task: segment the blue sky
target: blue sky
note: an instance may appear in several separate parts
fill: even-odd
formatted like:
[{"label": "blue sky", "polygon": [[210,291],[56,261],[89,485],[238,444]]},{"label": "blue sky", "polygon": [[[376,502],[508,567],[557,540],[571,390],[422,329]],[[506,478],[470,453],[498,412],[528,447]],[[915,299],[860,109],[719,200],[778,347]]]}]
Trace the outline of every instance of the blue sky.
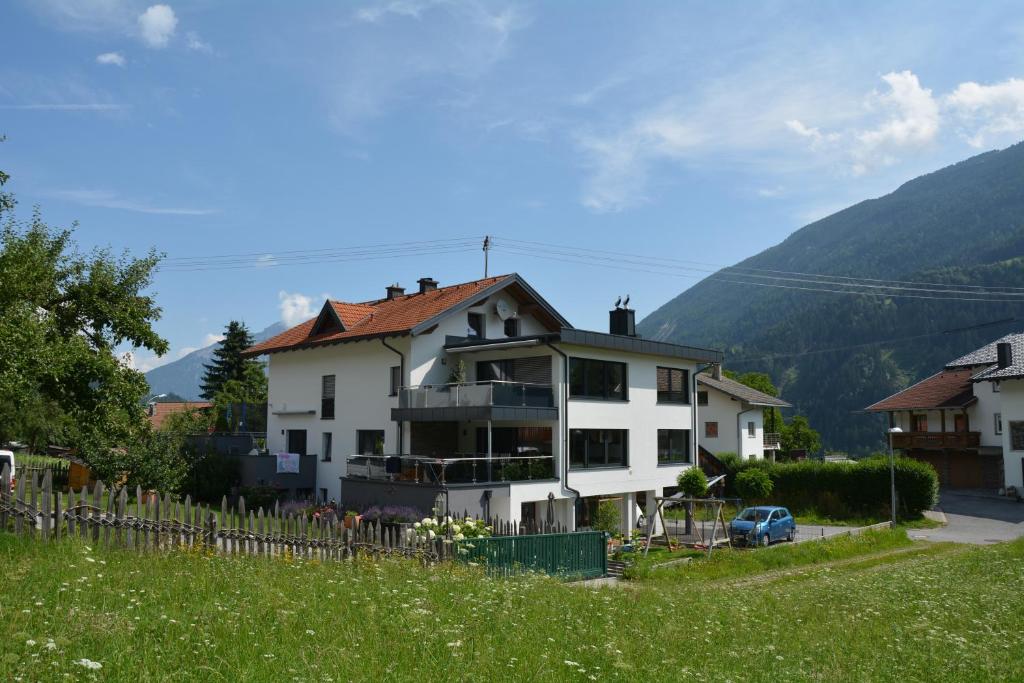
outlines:
[{"label": "blue sky", "polygon": [[[168,2],[28,0],[0,8],[0,151],[24,216],[38,203],[48,223],[65,226],[77,220],[79,242],[142,253],[154,246],[172,258],[205,257],[203,270],[164,267],[154,285],[165,314],[156,326],[173,348],[162,360],[138,353],[134,362],[144,370],[206,344],[234,317],[256,329],[318,309],[325,295],[352,301],[376,298],[394,280],[412,289],[421,275],[451,283],[481,276],[483,256],[470,240],[460,250],[406,247],[394,258],[281,265],[284,252],[496,235],[491,272],[519,271],[576,325],[603,329],[610,302],[628,292],[642,317],[696,280],[554,260],[549,247],[510,248],[504,238],[727,265],[763,250],[808,222],[960,159],[1020,140],[1024,126],[1024,17],[1015,3],[689,3],[465,2],[425,0],[344,3]],[[246,254],[229,270],[211,256]]]}]

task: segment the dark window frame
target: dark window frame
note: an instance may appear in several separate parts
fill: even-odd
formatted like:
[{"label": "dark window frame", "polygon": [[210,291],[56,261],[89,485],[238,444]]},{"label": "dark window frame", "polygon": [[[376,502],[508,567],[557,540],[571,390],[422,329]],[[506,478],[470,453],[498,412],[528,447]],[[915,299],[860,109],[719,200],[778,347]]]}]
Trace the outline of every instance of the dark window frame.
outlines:
[{"label": "dark window frame", "polygon": [[[360,429],[356,431],[357,443],[356,448],[358,455],[383,455],[385,450],[386,442],[385,430],[381,429]],[[365,437],[373,437],[375,442],[373,447],[368,449],[363,449]],[[381,446],[379,454],[377,451],[376,441],[379,437]],[[364,450],[369,450],[374,451],[369,453],[364,452]]]},{"label": "dark window frame", "polygon": [[756,421],[748,421],[747,424],[747,430],[746,428],[748,438],[756,438]]},{"label": "dark window frame", "polygon": [[335,417],[336,376],[332,374],[330,375],[325,375],[321,377],[321,401],[320,420],[333,420]]},{"label": "dark window frame", "polygon": [[1015,420],[1011,420],[1004,423],[1004,428],[1009,430],[1009,443],[1011,451],[1024,451],[1024,421]]},{"label": "dark window frame", "polygon": [[[629,429],[590,429],[580,428],[570,430],[569,444],[570,448],[570,470],[619,469],[625,469],[629,467]],[[621,462],[616,462],[609,464],[609,454],[613,451],[608,447],[612,442],[607,436],[613,433],[620,438],[622,453]],[[582,443],[584,453],[579,453],[576,449],[577,443]],[[599,451],[593,447],[602,445]]]},{"label": "dark window frame", "polygon": [[709,405],[709,394],[706,390],[704,391],[697,391],[697,406],[705,406]]},{"label": "dark window frame", "polygon": [[[619,361],[612,361],[581,357],[570,357],[569,398],[574,399],[613,401],[627,402],[629,398],[629,378],[628,363]],[[609,392],[609,387],[613,385],[614,381],[611,377],[612,368],[621,368],[621,396]],[[591,373],[600,374],[600,391],[589,386],[593,378]],[[577,384],[574,377],[580,377],[582,387],[574,388]]]},{"label": "dark window frame", "polygon": [[[658,465],[667,465],[692,464],[690,430],[684,429],[666,429],[657,429],[657,455]],[[682,440],[683,447],[681,455],[673,454],[673,437]],[[662,441],[667,438],[667,442]]]},{"label": "dark window frame", "polygon": [[401,385],[401,366],[399,365],[389,367],[389,396],[397,396]]},{"label": "dark window frame", "polygon": [[333,438],[333,432],[322,432],[321,441],[321,462],[332,462]]},{"label": "dark window frame", "polygon": [[[477,312],[467,312],[467,337],[482,339],[486,339],[486,318],[485,314]],[[476,335],[469,334],[470,330],[476,331]],[[477,324],[473,325],[475,321]]]},{"label": "dark window frame", "polygon": [[[689,369],[664,366],[657,366],[656,373],[657,403],[690,405]],[[682,374],[677,386],[672,380],[675,373]],[[661,390],[663,370],[666,377],[665,383],[668,388]]]},{"label": "dark window frame", "polygon": [[520,336],[520,331],[521,327],[519,318],[511,317],[504,320],[504,333],[506,337],[516,337]]}]

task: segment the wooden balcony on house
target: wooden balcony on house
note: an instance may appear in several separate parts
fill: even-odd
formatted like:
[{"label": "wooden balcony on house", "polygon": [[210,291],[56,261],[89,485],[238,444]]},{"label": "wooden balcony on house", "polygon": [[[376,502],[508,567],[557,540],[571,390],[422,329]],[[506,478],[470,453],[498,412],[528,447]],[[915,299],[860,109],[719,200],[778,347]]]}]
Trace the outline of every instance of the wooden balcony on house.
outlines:
[{"label": "wooden balcony on house", "polygon": [[944,449],[963,449],[978,448],[980,444],[980,432],[972,431],[957,431],[953,432],[904,432],[891,434],[893,448],[906,450],[913,449],[931,450]]}]

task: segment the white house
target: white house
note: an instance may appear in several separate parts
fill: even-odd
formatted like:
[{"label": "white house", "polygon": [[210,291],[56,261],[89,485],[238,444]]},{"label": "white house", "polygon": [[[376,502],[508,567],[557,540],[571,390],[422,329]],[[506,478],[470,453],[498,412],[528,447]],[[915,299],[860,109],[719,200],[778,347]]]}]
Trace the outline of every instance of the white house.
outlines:
[{"label": "white house", "polygon": [[[1009,486],[1021,487],[1021,457],[1024,453],[1024,441],[1019,449],[1013,448],[1006,424],[1009,420],[1024,421],[1024,408],[1019,400],[1021,383],[1015,375],[1024,356],[1024,334],[1010,334],[952,361],[941,371],[867,408],[871,412],[888,413],[890,428],[899,428],[900,432],[891,434],[893,447],[913,457],[930,463],[936,468],[943,486],[954,488],[1000,489]],[[1012,363],[1015,352],[1018,366]]]},{"label": "white house", "polygon": [[722,375],[722,365],[715,365],[697,376],[697,404],[699,408],[698,443],[702,450],[715,455],[728,452],[736,453],[743,459],[773,459],[781,447],[779,432],[765,432],[763,416],[764,408],[789,408],[792,404],[754,389]]},{"label": "white house", "polygon": [[678,473],[696,464],[695,373],[722,360],[721,352],[641,339],[634,334],[634,311],[621,308],[610,311],[610,333],[576,330],[517,274],[440,287],[432,278],[420,279],[418,291],[408,294],[396,285],[387,288],[385,298],[362,303],[326,302],[318,316],[249,349],[247,354],[269,356],[268,448],[273,452],[318,453],[317,487],[320,499],[337,499],[345,509],[360,510],[375,504],[409,505],[425,512],[437,507],[524,522],[556,522],[571,529],[590,525],[600,499],[613,499],[619,506],[623,528],[634,527],[637,506],[653,509],[653,498],[676,484]]}]

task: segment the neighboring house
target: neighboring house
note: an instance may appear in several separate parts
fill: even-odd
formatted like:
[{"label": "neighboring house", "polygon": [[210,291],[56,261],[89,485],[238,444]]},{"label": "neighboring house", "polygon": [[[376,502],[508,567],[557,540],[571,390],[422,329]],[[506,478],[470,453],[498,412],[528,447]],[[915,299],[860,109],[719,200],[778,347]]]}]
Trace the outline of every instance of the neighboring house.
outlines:
[{"label": "neighboring house", "polygon": [[511,274],[445,287],[428,278],[419,279],[419,290],[409,295],[396,285],[387,288],[385,298],[362,303],[326,302],[318,316],[247,350],[249,356],[268,354],[269,386],[268,447],[272,452],[316,453],[318,498],[339,500],[343,508],[359,510],[374,504],[410,505],[426,512],[435,506],[524,522],[556,522],[570,528],[589,527],[601,498],[617,501],[624,529],[635,526],[637,503],[653,511],[654,497],[675,486],[678,474],[696,463],[694,374],[705,366],[722,362],[721,352],[636,338],[633,310],[617,308],[610,313],[610,333],[576,330],[517,274]]},{"label": "neighboring house", "polygon": [[789,408],[791,404],[723,376],[719,364],[697,375],[697,403],[699,408],[698,443],[702,449],[712,454],[732,452],[744,459],[756,460],[767,457],[773,460],[781,448],[779,432],[768,433],[764,432],[763,415],[764,407]]},{"label": "neighboring house", "polygon": [[1024,345],[1024,334],[1011,334],[952,361],[941,371],[898,393],[868,407],[866,411],[888,413],[890,428],[898,427],[903,431],[891,435],[893,447],[914,458],[931,463],[937,471],[942,485],[951,488],[999,489],[1012,481],[1020,482],[1019,466],[1012,473],[1005,463],[1005,422],[1007,413],[1001,391],[1003,380],[997,377],[984,381],[998,364],[998,348],[1001,343],[1007,347]]},{"label": "neighboring house", "polygon": [[[978,387],[988,386],[988,394],[997,398],[992,402],[997,410],[992,421],[997,435],[1002,437],[1004,485],[1008,492],[1011,486],[1019,499],[1024,493],[1024,334],[1014,334],[1003,338],[985,349],[985,357],[994,360],[994,364],[976,376],[975,381]],[[986,390],[981,388],[980,393],[985,394]]]},{"label": "neighboring house", "polygon": [[158,429],[163,425],[170,415],[177,413],[193,410],[208,410],[212,408],[212,403],[206,402],[150,402],[147,406],[147,415],[152,427]]}]

